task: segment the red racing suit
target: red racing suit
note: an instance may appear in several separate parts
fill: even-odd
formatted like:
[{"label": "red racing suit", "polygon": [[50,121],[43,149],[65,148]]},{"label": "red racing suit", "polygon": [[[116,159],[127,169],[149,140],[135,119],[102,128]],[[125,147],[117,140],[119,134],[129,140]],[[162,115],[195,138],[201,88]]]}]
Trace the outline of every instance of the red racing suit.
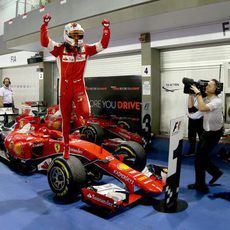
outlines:
[{"label": "red racing suit", "polygon": [[86,91],[83,77],[86,64],[88,57],[96,54],[106,48],[107,48],[110,38],[110,31],[109,27],[104,27],[101,41],[91,45],[89,44],[83,44],[80,52],[73,46],[71,50],[67,50],[64,43],[57,43],[50,39],[48,35],[48,24],[44,23],[40,28],[41,36],[41,45],[49,50],[51,54],[57,58],[57,64],[59,72],[60,78],[60,107],[62,118],[62,129],[65,145],[66,147],[64,156],[67,154],[66,158],[68,158],[69,146],[70,123],[72,107],[72,103],[74,102],[76,109],[76,113],[78,117],[79,121],[79,127],[81,124],[82,118],[87,118],[90,114],[90,110],[88,98]]}]

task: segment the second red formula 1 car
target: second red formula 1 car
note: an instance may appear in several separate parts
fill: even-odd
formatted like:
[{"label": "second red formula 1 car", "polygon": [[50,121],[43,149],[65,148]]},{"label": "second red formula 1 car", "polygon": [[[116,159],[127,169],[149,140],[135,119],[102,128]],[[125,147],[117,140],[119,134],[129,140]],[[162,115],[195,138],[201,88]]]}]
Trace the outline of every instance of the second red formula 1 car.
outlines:
[{"label": "second red formula 1 car", "polygon": [[[119,145],[126,141],[134,141],[140,144],[145,148],[150,147],[146,145],[148,145],[140,135],[132,132],[127,129],[128,125],[127,121],[123,121],[118,119],[117,117],[113,117],[109,118],[105,116],[95,116],[93,115],[86,119],[82,119],[82,126],[78,128],[75,123],[76,119],[76,114],[73,112],[71,116],[72,131],[73,130],[79,129],[80,133],[83,134],[88,141],[102,145],[109,150],[115,149]],[[60,114],[58,105],[54,105],[50,107],[49,106],[45,120],[49,128],[54,129],[61,130],[62,122],[61,114]]]}]

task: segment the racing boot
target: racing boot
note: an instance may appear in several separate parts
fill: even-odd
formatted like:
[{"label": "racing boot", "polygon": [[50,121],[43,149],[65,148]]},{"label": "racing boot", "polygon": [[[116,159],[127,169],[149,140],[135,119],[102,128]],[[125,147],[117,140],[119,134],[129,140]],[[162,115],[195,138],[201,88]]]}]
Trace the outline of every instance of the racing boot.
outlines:
[{"label": "racing boot", "polygon": [[69,159],[70,156],[69,151],[69,145],[67,144],[65,144],[64,153],[63,155],[64,159],[67,159],[65,160]]}]

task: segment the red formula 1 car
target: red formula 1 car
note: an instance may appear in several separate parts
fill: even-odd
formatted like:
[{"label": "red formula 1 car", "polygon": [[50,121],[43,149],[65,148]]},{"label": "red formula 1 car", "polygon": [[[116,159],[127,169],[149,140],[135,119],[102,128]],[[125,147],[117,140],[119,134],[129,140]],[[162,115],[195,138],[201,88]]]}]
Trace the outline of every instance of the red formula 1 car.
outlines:
[{"label": "red formula 1 car", "polygon": [[[38,170],[43,168],[42,163],[45,158],[46,166],[48,158],[52,159],[63,152],[64,145],[63,144],[61,131],[49,129],[43,119],[39,117],[29,116],[22,117],[18,117],[16,123],[10,128],[2,126],[1,136],[4,143],[4,158],[7,158],[11,161],[17,161],[18,165],[22,165],[27,166],[32,169],[38,169]],[[145,152],[141,146],[137,143],[130,141],[121,144],[115,149],[114,154],[116,157],[134,167],[136,167],[139,169],[143,168],[146,162],[146,156]],[[77,130],[70,135],[71,143],[77,141],[80,143],[84,143],[85,136],[83,135]],[[96,146],[92,143],[85,141],[86,145],[90,146],[91,145]],[[72,148],[71,150],[74,155],[76,151]]]},{"label": "red formula 1 car", "polygon": [[[4,141],[6,150],[5,157],[12,163],[26,167],[32,170],[38,169],[48,169],[48,181],[51,189],[58,198],[65,199],[81,194],[84,201],[107,209],[114,212],[117,208],[126,206],[140,199],[143,196],[136,192],[137,188],[147,193],[153,194],[157,194],[161,193],[165,185],[160,174],[154,174],[148,175],[141,172],[146,164],[146,157],[144,149],[137,142],[129,142],[121,144],[114,155],[109,152],[102,147],[90,142],[79,139],[78,133],[73,133],[70,137],[70,149],[71,155],[68,161],[61,156],[64,148],[64,143],[62,139],[62,132],[55,130],[50,130],[42,123],[40,118],[36,117],[25,117],[17,121],[14,129],[7,134]],[[104,174],[112,176],[122,183],[123,187],[114,184],[98,185],[95,183],[101,179]]]}]

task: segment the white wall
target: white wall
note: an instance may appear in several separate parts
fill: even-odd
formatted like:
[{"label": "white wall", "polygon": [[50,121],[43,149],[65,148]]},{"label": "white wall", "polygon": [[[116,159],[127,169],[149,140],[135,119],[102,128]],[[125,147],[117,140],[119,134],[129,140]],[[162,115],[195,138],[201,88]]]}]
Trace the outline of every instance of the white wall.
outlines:
[{"label": "white wall", "polygon": [[0,21],[0,35],[3,35],[4,31],[4,22],[5,22],[15,17],[16,13],[16,0],[11,0],[13,1],[6,1],[6,5],[5,3],[1,8],[0,6],[0,16],[1,14]]},{"label": "white wall", "polygon": [[[21,103],[27,101],[39,101],[39,72],[36,71],[39,65],[27,65],[27,59],[36,54],[33,52],[21,51],[23,52],[19,52],[3,55],[0,56],[0,66],[1,70],[0,76],[2,80],[4,77],[8,77],[11,79],[14,96],[15,106],[20,109]],[[0,87],[2,84],[0,81]]]},{"label": "white wall", "polygon": [[123,54],[119,56],[113,56],[115,57],[110,56],[102,58],[92,58],[88,61],[84,75],[86,77],[101,77],[114,76],[137,75],[141,75],[141,53],[138,54],[134,53],[136,54]]},{"label": "white wall", "polygon": [[12,68],[2,70],[2,76],[5,77],[9,77],[11,80],[11,86],[13,90],[15,105],[17,108],[21,108],[21,103],[27,101],[39,101],[39,73],[35,70],[40,66],[26,66],[22,67]]},{"label": "white wall", "polygon": [[[1,17],[0,18],[0,34],[1,36],[4,32],[4,22],[8,21],[16,17],[16,1],[18,0],[3,0],[2,2],[1,0],[0,13]],[[39,7],[39,0],[27,0],[26,11],[27,12]],[[20,0],[18,6],[18,15],[21,15],[25,13],[25,7],[24,9],[25,3],[24,5],[24,0]],[[46,1],[43,1],[41,2],[45,4]]]}]

